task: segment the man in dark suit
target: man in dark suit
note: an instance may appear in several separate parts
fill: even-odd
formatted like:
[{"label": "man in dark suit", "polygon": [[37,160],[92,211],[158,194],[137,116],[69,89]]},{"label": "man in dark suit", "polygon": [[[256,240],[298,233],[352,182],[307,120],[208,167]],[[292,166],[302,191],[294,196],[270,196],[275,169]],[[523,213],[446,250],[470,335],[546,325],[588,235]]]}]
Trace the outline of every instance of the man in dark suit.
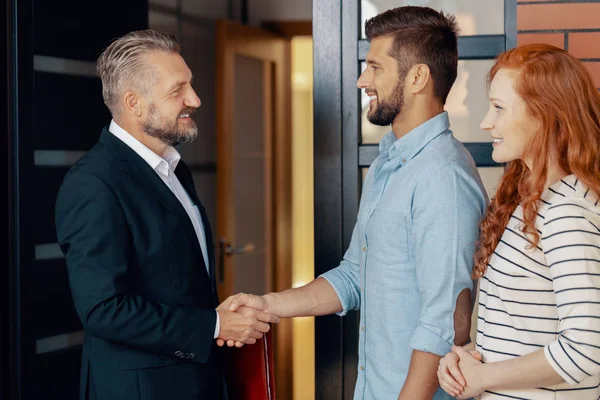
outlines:
[{"label": "man in dark suit", "polygon": [[71,169],[63,181],[56,203],[56,224],[59,243],[65,255],[74,303],[85,330],[80,399],[221,399],[225,394],[216,338],[251,344],[268,331],[270,322],[278,322],[278,317],[246,307],[242,312],[230,312],[227,300],[219,305],[216,290],[212,236],[208,220],[195,191],[191,173],[173,146],[194,140],[198,129],[190,116],[201,103],[191,85],[192,74],[179,53],[180,49],[174,38],[149,30],[133,32],[113,42],[98,59],[97,69],[102,81],[104,100],[113,117],[110,126],[102,131],[98,144]]}]

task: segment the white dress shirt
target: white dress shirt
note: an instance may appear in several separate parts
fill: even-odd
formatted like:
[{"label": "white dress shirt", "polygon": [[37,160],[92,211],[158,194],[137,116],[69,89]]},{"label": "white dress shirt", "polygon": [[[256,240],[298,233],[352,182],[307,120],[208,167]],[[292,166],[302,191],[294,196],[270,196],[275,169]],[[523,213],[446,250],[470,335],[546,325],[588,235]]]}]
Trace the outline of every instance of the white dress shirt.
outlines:
[{"label": "white dress shirt", "polygon": [[[122,128],[112,119],[109,129],[111,133],[126,144],[142,158],[146,161],[181,203],[189,217],[192,223],[198,239],[207,270],[210,274],[206,239],[201,217],[198,207],[193,204],[189,196],[181,184],[174,172],[181,157],[175,148],[169,145],[162,158],[144,145]],[[218,311],[214,337],[218,336],[220,329],[220,321]]]}]

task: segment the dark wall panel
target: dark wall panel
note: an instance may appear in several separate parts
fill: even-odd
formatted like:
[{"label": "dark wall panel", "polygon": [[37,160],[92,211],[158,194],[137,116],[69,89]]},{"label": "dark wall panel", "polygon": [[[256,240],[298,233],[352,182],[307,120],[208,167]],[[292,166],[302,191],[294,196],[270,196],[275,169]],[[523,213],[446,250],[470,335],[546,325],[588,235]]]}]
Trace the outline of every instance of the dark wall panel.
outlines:
[{"label": "dark wall panel", "polygon": [[36,244],[53,243],[57,241],[54,222],[56,195],[64,177],[68,171],[68,167],[35,167],[35,180],[37,205],[34,209],[36,224],[36,228],[34,231]]},{"label": "dark wall panel", "polygon": [[81,346],[77,346],[69,349],[39,355],[37,359],[36,370],[36,374],[37,380],[33,389],[35,399],[70,400],[77,400],[79,397],[79,382],[81,359]]},{"label": "dark wall panel", "polygon": [[32,325],[37,339],[78,331],[83,329],[75,310],[69,285],[65,259],[38,261],[30,271],[30,289],[35,295],[31,309],[33,313],[32,318]]},{"label": "dark wall panel", "polygon": [[89,150],[96,142],[103,126],[108,125],[111,117],[102,99],[102,88],[100,79],[93,77],[76,76],[41,72],[36,72],[34,79],[34,95],[33,99],[35,116],[34,125],[34,145],[36,149],[52,150],[57,149],[80,150]]},{"label": "dark wall panel", "polygon": [[132,30],[146,29],[148,25],[148,3],[144,0],[130,0],[119,2],[114,0],[97,2],[73,0],[50,1],[46,0],[34,0],[34,54],[87,61],[94,61],[105,47],[114,39]]}]

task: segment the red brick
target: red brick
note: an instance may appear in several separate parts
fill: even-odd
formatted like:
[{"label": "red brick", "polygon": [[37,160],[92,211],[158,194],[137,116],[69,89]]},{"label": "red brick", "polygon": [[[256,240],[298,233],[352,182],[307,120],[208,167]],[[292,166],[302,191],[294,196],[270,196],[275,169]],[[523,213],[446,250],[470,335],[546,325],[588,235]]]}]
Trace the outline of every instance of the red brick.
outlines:
[{"label": "red brick", "polygon": [[519,5],[517,9],[517,30],[523,30],[569,29],[595,29],[600,28],[600,3],[573,3],[569,4],[541,4]]},{"label": "red brick", "polygon": [[590,73],[597,88],[600,88],[600,62],[584,62],[583,64],[585,65]]},{"label": "red brick", "polygon": [[568,45],[568,49],[570,53],[579,58],[600,58],[600,32],[592,32],[588,33],[569,33]]},{"label": "red brick", "polygon": [[529,34],[517,34],[517,46],[528,44],[539,43],[544,43],[548,44],[564,49],[564,33],[531,33]]}]

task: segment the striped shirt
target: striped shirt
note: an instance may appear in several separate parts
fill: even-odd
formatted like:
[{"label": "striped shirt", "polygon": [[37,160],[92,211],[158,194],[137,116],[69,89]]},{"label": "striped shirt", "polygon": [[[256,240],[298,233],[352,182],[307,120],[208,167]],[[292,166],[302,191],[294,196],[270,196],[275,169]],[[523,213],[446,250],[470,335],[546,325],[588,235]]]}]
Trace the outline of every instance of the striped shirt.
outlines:
[{"label": "striped shirt", "polygon": [[479,399],[598,400],[600,396],[600,206],[596,197],[583,182],[570,174],[543,192],[538,207],[538,215],[535,224],[541,238],[537,247],[530,249],[521,228],[523,224],[522,208],[517,206],[490,260],[485,274],[480,281],[476,345],[485,362],[498,362],[544,349],[546,360],[566,382],[555,386],[523,390],[494,390],[483,393]]}]

